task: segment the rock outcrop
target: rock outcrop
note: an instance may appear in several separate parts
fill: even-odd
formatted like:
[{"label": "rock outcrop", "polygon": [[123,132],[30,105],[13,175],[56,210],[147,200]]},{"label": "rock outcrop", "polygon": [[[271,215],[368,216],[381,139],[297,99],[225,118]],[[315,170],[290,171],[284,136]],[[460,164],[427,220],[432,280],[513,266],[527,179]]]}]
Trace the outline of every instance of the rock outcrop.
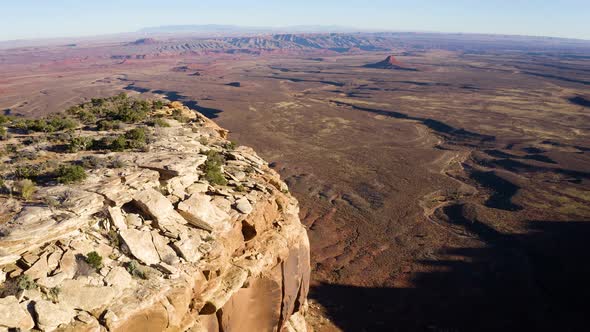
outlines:
[{"label": "rock outcrop", "polygon": [[[77,184],[39,187],[30,201],[17,200],[8,195],[0,196],[2,219],[0,229],[0,331],[11,328],[68,331],[303,331],[310,270],[308,236],[298,217],[298,204],[275,172],[248,147],[235,147],[226,140],[227,132],[203,116],[175,103],[159,113],[165,117],[175,108],[193,116],[185,122],[165,118],[170,127],[150,127],[150,143],[140,151],[98,153],[89,151],[51,156],[68,159],[86,157],[118,159],[117,167],[95,168],[87,171],[87,179]],[[203,165],[208,161],[208,151],[216,151],[224,160],[221,171],[226,183],[216,184],[208,180]]]},{"label": "rock outcrop", "polygon": [[418,69],[409,67],[396,59],[393,55],[390,55],[384,60],[376,63],[368,64],[363,67],[367,68],[382,69],[387,69],[407,71],[418,71],[416,70]]}]

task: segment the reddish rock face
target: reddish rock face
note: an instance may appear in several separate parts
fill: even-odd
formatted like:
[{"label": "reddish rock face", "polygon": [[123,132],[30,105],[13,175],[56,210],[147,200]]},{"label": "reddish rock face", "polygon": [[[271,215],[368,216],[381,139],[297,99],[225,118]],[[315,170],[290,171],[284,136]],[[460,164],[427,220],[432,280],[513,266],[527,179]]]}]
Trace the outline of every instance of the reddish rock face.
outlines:
[{"label": "reddish rock face", "polygon": [[402,63],[396,59],[393,55],[391,55],[387,57],[384,62],[385,63],[392,65],[395,65],[400,66],[404,64]]},{"label": "reddish rock face", "polygon": [[408,67],[404,64],[396,59],[393,55],[389,55],[385,60],[375,63],[365,65],[364,67],[368,68],[383,69],[390,69],[408,71],[417,71],[417,69]]}]

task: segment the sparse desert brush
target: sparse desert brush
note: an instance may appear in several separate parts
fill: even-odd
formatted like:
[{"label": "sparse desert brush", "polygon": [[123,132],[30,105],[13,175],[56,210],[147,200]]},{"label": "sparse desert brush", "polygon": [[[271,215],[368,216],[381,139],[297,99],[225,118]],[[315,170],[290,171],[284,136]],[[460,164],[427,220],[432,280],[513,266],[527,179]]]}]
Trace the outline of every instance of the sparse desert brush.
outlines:
[{"label": "sparse desert brush", "polygon": [[92,146],[92,139],[89,137],[72,137],[69,142],[67,147],[67,151],[71,153],[75,153],[81,151],[86,150]]},{"label": "sparse desert brush", "polygon": [[61,165],[57,170],[56,174],[58,182],[64,184],[68,184],[80,182],[84,180],[87,176],[85,170],[82,166],[76,165]]},{"label": "sparse desert brush", "polygon": [[139,148],[143,147],[146,143],[147,139],[147,134],[145,129],[143,128],[135,128],[130,130],[125,133],[125,137],[128,141],[127,142],[127,147],[132,148]]},{"label": "sparse desert brush", "polygon": [[99,270],[103,266],[102,262],[103,258],[96,251],[92,251],[85,256],[85,261],[92,267],[96,270]]},{"label": "sparse desert brush", "polygon": [[36,179],[40,174],[41,176],[41,170],[39,165],[23,165],[21,166],[17,166],[13,174],[16,179],[27,179],[32,180]]},{"label": "sparse desert brush", "polygon": [[29,119],[22,121],[17,122],[15,125],[16,128],[25,130],[29,132],[40,132],[49,133],[67,130],[74,129],[79,125],[76,121],[70,118],[61,116],[60,115],[56,115],[50,118],[40,119]]},{"label": "sparse desert brush", "polygon": [[20,276],[19,276],[17,280],[17,289],[20,290],[30,290],[34,289],[38,287],[35,281],[33,281],[29,275],[24,274]]},{"label": "sparse desert brush", "polygon": [[109,147],[110,150],[112,151],[119,152],[124,151],[127,147],[127,141],[123,135],[119,135],[112,141]]},{"label": "sparse desert brush", "polygon": [[225,162],[223,155],[218,152],[214,150],[210,150],[205,153],[207,157],[207,159],[203,165],[202,168],[205,174],[205,179],[213,185],[226,185],[227,181],[224,176],[222,172],[221,167]]},{"label": "sparse desert brush", "polygon": [[170,127],[170,124],[165,120],[161,118],[156,118],[147,123],[153,127]]},{"label": "sparse desert brush", "polygon": [[120,129],[121,125],[120,121],[115,120],[113,121],[104,119],[97,122],[97,130],[102,131],[107,131]]},{"label": "sparse desert brush", "polygon": [[19,196],[25,200],[30,200],[36,190],[35,184],[29,179],[25,179],[17,181],[14,184],[14,190]]}]

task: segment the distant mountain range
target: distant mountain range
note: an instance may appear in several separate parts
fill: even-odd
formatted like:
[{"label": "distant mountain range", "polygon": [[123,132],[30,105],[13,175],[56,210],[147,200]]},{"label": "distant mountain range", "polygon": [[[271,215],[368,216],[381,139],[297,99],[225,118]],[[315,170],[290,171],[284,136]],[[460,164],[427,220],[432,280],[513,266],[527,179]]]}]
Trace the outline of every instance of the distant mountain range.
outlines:
[{"label": "distant mountain range", "polygon": [[206,25],[171,25],[152,27],[147,27],[140,30],[137,32],[144,33],[167,33],[208,33],[206,34],[229,33],[231,34],[238,33],[320,33],[339,32],[337,33],[348,32],[366,32],[370,30],[351,27],[337,26],[307,25],[303,25],[280,27],[258,27],[246,26],[226,25],[208,24]]}]

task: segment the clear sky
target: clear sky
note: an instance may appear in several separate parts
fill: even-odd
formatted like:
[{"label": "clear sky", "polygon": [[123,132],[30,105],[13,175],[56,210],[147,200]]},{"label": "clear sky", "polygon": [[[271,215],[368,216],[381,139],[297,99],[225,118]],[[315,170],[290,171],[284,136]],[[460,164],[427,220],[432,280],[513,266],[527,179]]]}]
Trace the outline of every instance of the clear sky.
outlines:
[{"label": "clear sky", "polygon": [[209,1],[167,0],[163,1],[140,0],[0,0],[0,40],[95,35],[134,31],[151,26],[186,24],[226,24],[252,26],[323,25],[338,25],[370,29],[511,34],[566,37],[590,39],[590,0],[353,0],[272,0],[219,0]]}]

